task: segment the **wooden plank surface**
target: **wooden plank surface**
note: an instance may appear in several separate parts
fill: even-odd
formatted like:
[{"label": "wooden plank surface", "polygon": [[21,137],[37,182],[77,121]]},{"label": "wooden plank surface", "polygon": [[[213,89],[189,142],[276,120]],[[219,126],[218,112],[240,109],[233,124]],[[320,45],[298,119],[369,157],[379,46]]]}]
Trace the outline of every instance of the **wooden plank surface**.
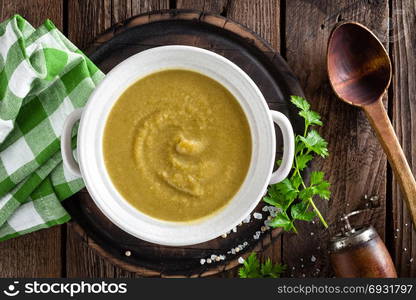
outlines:
[{"label": "wooden plank surface", "polygon": [[[415,99],[416,91],[416,66],[414,55],[416,48],[416,34],[414,27],[416,20],[416,6],[414,0],[405,0],[401,1],[392,1],[393,5],[391,14],[392,18],[393,30],[390,35],[390,39],[393,44],[391,51],[394,69],[393,86],[392,91],[391,108],[394,128],[414,174],[416,174],[416,103]],[[392,215],[393,219],[388,233],[390,238],[392,254],[400,277],[416,277],[416,233],[407,209],[405,205],[405,200],[395,179],[394,179],[392,191]]]},{"label": "wooden plank surface", "polygon": [[[373,29],[382,40],[387,41],[388,1],[325,1],[321,0],[311,1],[292,0],[286,2],[285,26],[286,30],[286,57],[291,68],[299,78],[305,93],[313,108],[321,114],[325,125],[320,131],[329,142],[330,157],[325,160],[317,160],[314,169],[324,171],[332,185],[332,196],[329,202],[319,201],[318,206],[329,223],[334,223],[343,213],[366,207],[362,196],[376,194],[380,197],[380,208],[370,210],[352,220],[353,224],[373,223],[380,235],[384,238],[385,226],[386,172],[386,159],[378,142],[364,115],[360,110],[339,101],[332,92],[327,77],[325,60],[327,41],[331,30],[339,20],[354,20],[362,23]],[[326,231],[320,223],[314,224],[298,224],[299,235],[285,235],[283,242],[283,260],[290,268],[290,275],[295,277],[332,276],[326,246],[329,236],[336,231],[335,223]]]},{"label": "wooden plank surface", "polygon": [[[62,272],[61,253],[62,249],[61,244],[61,227],[55,227],[50,229],[40,231],[24,236],[0,243],[0,277],[60,277]],[[10,1],[2,0],[0,3],[0,20],[3,20],[16,14],[20,14],[25,18],[34,26],[38,26],[48,18],[52,20],[56,26],[62,30],[63,26],[63,9],[61,1],[51,0],[19,1]]]}]

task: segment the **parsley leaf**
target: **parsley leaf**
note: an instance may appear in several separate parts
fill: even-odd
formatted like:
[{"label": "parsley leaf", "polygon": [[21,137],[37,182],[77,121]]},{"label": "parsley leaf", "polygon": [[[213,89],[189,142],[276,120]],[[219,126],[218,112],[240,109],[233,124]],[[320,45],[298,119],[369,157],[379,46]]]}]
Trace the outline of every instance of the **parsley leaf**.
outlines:
[{"label": "parsley leaf", "polygon": [[306,137],[301,136],[300,139],[305,145],[308,149],[323,157],[324,157],[328,156],[327,143],[319,134],[316,130],[311,130],[307,135]]},{"label": "parsley leaf", "polygon": [[299,114],[304,120],[305,127],[304,134],[295,136],[295,156],[294,163],[292,167],[292,175],[281,182],[270,186],[267,194],[264,198],[265,202],[278,208],[278,212],[274,218],[269,223],[271,227],[282,227],[284,230],[297,232],[294,224],[294,220],[311,221],[317,216],[324,226],[328,226],[326,222],[315,204],[313,199],[321,198],[327,200],[330,198],[330,184],[324,179],[325,175],[323,172],[312,172],[310,178],[309,183],[304,180],[302,173],[313,159],[315,154],[325,158],[329,155],[326,141],[321,137],[317,131],[311,128],[311,126],[323,126],[320,115],[316,112],[310,109],[310,105],[304,98],[297,96],[291,96],[290,100],[299,110]]},{"label": "parsley leaf", "polygon": [[299,96],[291,96],[291,97],[290,101],[302,111],[308,111],[310,109],[310,105],[307,101],[307,100]]},{"label": "parsley leaf", "polygon": [[259,259],[257,257],[256,253],[252,252],[249,256],[244,262],[242,267],[239,270],[239,274],[240,278],[279,278],[286,269],[285,265],[277,264],[273,264],[269,257],[264,263],[260,263]]}]

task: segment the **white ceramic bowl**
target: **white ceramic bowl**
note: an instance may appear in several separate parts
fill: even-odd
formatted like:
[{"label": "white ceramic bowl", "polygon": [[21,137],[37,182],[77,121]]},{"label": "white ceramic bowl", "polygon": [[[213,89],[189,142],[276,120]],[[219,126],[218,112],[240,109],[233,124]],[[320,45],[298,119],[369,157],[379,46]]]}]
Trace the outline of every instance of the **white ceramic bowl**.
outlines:
[{"label": "white ceramic bowl", "polygon": [[[294,153],[294,140],[292,127],[288,119],[282,113],[270,111],[264,98],[259,89],[246,73],[233,63],[225,58],[210,51],[194,47],[184,46],[163,46],[144,51],[128,58],[109,72],[93,93],[84,109],[75,111],[66,120],[61,140],[61,144],[64,163],[75,174],[81,173],[90,194],[101,211],[116,225],[133,236],[154,243],[173,246],[182,246],[200,243],[217,237],[230,230],[242,221],[256,206],[264,194],[269,183],[275,183],[284,179],[290,171]],[[252,139],[252,157],[247,176],[239,191],[224,209],[204,220],[186,223],[162,221],[151,217],[139,211],[127,202],[116,189],[107,173],[103,157],[102,144],[104,127],[111,108],[125,89],[140,78],[160,70],[177,68],[192,70],[210,77],[223,85],[235,96],[245,113],[249,123]],[[275,135],[273,121],[279,125],[283,134],[284,146],[283,164],[272,174],[275,161]],[[71,128],[80,117],[77,154],[79,165],[74,160],[70,146]]]}]

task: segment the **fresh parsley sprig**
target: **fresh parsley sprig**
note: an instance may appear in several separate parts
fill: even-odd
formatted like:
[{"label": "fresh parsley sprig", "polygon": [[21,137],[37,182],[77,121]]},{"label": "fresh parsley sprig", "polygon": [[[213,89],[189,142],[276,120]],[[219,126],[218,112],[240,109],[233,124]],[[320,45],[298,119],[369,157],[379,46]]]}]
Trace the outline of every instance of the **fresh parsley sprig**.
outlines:
[{"label": "fresh parsley sprig", "polygon": [[273,264],[269,257],[264,263],[261,263],[257,257],[256,253],[252,252],[249,256],[244,262],[242,267],[239,270],[239,274],[240,278],[279,278],[284,271],[286,270],[286,266],[279,264]]},{"label": "fresh parsley sprig", "polygon": [[294,225],[295,220],[311,221],[316,215],[325,227],[329,227],[315,204],[313,199],[317,196],[323,199],[328,200],[330,196],[329,183],[324,179],[324,172],[311,172],[309,183],[307,184],[302,176],[302,172],[314,158],[314,154],[325,158],[329,155],[327,147],[327,143],[312,126],[322,126],[323,124],[318,113],[314,111],[310,110],[310,105],[304,98],[297,96],[291,96],[291,101],[299,110],[299,114],[304,120],[304,131],[303,135],[295,135],[295,156],[291,176],[279,183],[269,186],[268,193],[263,199],[265,202],[278,208],[278,213],[269,223],[271,227],[282,227],[284,230],[297,232],[296,227]]}]

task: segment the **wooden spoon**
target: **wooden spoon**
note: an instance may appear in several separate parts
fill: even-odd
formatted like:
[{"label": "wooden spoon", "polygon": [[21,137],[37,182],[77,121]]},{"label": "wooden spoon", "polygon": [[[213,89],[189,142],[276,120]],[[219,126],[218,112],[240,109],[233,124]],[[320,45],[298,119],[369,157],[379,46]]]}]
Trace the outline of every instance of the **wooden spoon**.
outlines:
[{"label": "wooden spoon", "polygon": [[364,110],[371,125],[376,132],[379,140],[398,179],[407,200],[407,205],[416,228],[416,183],[403,151],[398,141],[391,123],[382,103],[382,97],[390,83],[392,75],[392,69],[389,57],[382,44],[370,30],[361,24],[353,22],[344,22],[335,27],[329,39],[327,57],[327,65],[330,82],[334,91],[341,100],[349,104],[360,107]]}]

